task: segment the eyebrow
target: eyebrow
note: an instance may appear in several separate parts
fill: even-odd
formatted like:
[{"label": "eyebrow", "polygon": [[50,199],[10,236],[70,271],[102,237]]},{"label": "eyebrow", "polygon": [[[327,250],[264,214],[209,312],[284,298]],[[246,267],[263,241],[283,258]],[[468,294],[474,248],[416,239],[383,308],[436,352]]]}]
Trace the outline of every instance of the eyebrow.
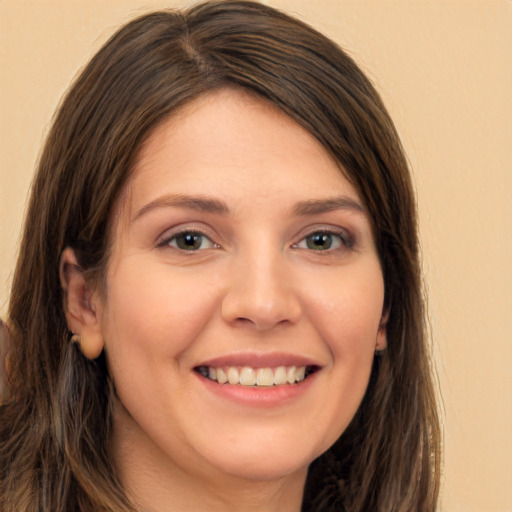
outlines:
[{"label": "eyebrow", "polygon": [[136,214],[133,219],[134,221],[152,211],[159,208],[172,207],[177,207],[211,213],[225,215],[229,213],[229,209],[223,201],[216,199],[200,195],[196,196],[184,195],[165,195],[154,200],[142,207]]},{"label": "eyebrow", "polygon": [[359,201],[346,196],[340,196],[323,199],[302,201],[295,204],[292,211],[294,215],[303,216],[320,214],[338,210],[350,210],[361,213],[366,213],[365,209]]},{"label": "eyebrow", "polygon": [[[159,197],[147,204],[138,211],[132,220],[134,221],[154,210],[160,208],[175,207],[216,214],[225,215],[229,214],[229,209],[225,202],[217,199],[201,195],[171,195],[173,194]],[[365,214],[365,209],[358,201],[346,196],[339,196],[330,198],[301,201],[295,204],[292,209],[292,215],[304,216],[320,214],[338,210],[351,210]]]}]

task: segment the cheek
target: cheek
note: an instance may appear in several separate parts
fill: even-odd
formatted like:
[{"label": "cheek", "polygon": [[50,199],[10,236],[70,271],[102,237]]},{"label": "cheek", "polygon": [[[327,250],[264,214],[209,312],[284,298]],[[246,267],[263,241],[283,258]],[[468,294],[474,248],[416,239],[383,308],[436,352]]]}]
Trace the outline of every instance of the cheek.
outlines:
[{"label": "cheek", "polygon": [[214,290],[206,293],[199,277],[188,273],[171,273],[165,266],[159,265],[153,268],[146,263],[145,267],[138,263],[137,257],[118,267],[111,277],[104,326],[106,350],[110,357],[119,364],[131,364],[142,369],[142,361],[169,359],[175,358],[178,354],[187,349],[213,315],[215,308]]},{"label": "cheek", "polygon": [[367,388],[373,362],[377,335],[382,315],[384,288],[380,268],[370,266],[357,273],[354,269],[332,282],[341,284],[327,288],[330,293],[318,293],[310,298],[310,318],[314,318],[316,329],[330,353],[331,361],[327,377],[329,394],[325,401],[317,412],[317,417],[326,416],[325,424],[329,426],[323,439],[322,450],[327,449],[346,428],[354,416],[362,400]]},{"label": "cheek", "polygon": [[362,358],[367,361],[369,355],[373,356],[378,331],[382,316],[384,293],[383,279],[379,267],[374,266],[357,269],[352,269],[337,279],[331,280],[325,288],[323,293],[318,292],[310,297],[310,317],[316,319],[317,328],[328,345],[334,359],[346,360]]}]

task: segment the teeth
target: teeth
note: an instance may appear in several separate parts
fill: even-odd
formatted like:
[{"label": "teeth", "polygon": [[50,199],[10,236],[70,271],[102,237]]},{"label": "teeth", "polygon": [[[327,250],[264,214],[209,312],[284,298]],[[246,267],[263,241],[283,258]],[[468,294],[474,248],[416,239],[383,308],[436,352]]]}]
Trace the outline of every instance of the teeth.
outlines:
[{"label": "teeth", "polygon": [[240,376],[240,384],[248,386],[253,386],[255,385],[257,380],[255,371],[252,368],[248,367],[243,367]]},{"label": "teeth", "polygon": [[287,369],[287,381],[289,384],[293,384],[295,382],[296,368],[297,367],[293,366]]},{"label": "teeth", "polygon": [[217,381],[222,384],[228,382],[228,378],[226,374],[221,367],[216,370],[217,377]]},{"label": "teeth", "polygon": [[274,371],[273,380],[273,384],[276,385],[281,385],[286,383],[287,381],[287,374],[286,369],[284,366],[280,366]]},{"label": "teeth", "polygon": [[257,372],[257,385],[260,386],[271,386],[274,384],[273,379],[273,372],[271,368],[260,368]]},{"label": "teeth", "polygon": [[200,367],[198,372],[210,379],[223,384],[250,386],[254,386],[269,387],[273,386],[298,383],[304,380],[306,376],[306,366],[297,367],[293,366],[288,367],[284,366],[273,368],[268,367],[255,369],[251,367],[246,366],[241,368],[237,367],[221,367],[217,368],[209,367]]},{"label": "teeth", "polygon": [[238,371],[236,368],[230,367],[228,370],[228,378],[229,384],[238,384],[240,380]]},{"label": "teeth", "polygon": [[302,368],[297,369],[296,374],[296,381],[299,382],[305,379],[305,372],[306,368],[304,367],[300,367]]}]

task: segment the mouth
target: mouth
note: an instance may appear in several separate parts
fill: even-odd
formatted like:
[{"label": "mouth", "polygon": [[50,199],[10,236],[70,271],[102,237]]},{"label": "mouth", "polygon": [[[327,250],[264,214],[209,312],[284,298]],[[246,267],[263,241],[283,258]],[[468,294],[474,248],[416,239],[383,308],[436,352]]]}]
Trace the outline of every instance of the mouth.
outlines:
[{"label": "mouth", "polygon": [[219,366],[217,367],[202,365],[194,368],[193,370],[205,378],[220,384],[251,387],[261,387],[292,386],[300,383],[321,368],[315,365],[293,366],[259,367],[243,366],[244,367],[230,366]]}]

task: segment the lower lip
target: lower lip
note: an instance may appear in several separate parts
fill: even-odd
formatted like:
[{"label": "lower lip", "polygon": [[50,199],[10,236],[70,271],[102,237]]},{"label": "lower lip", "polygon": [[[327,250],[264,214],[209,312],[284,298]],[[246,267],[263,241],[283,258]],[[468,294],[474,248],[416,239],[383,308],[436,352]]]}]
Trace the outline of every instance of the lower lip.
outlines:
[{"label": "lower lip", "polygon": [[299,383],[265,387],[222,384],[197,374],[198,378],[209,391],[222,398],[230,400],[245,405],[256,407],[275,407],[295,400],[306,393],[313,383],[319,372],[315,372]]}]

